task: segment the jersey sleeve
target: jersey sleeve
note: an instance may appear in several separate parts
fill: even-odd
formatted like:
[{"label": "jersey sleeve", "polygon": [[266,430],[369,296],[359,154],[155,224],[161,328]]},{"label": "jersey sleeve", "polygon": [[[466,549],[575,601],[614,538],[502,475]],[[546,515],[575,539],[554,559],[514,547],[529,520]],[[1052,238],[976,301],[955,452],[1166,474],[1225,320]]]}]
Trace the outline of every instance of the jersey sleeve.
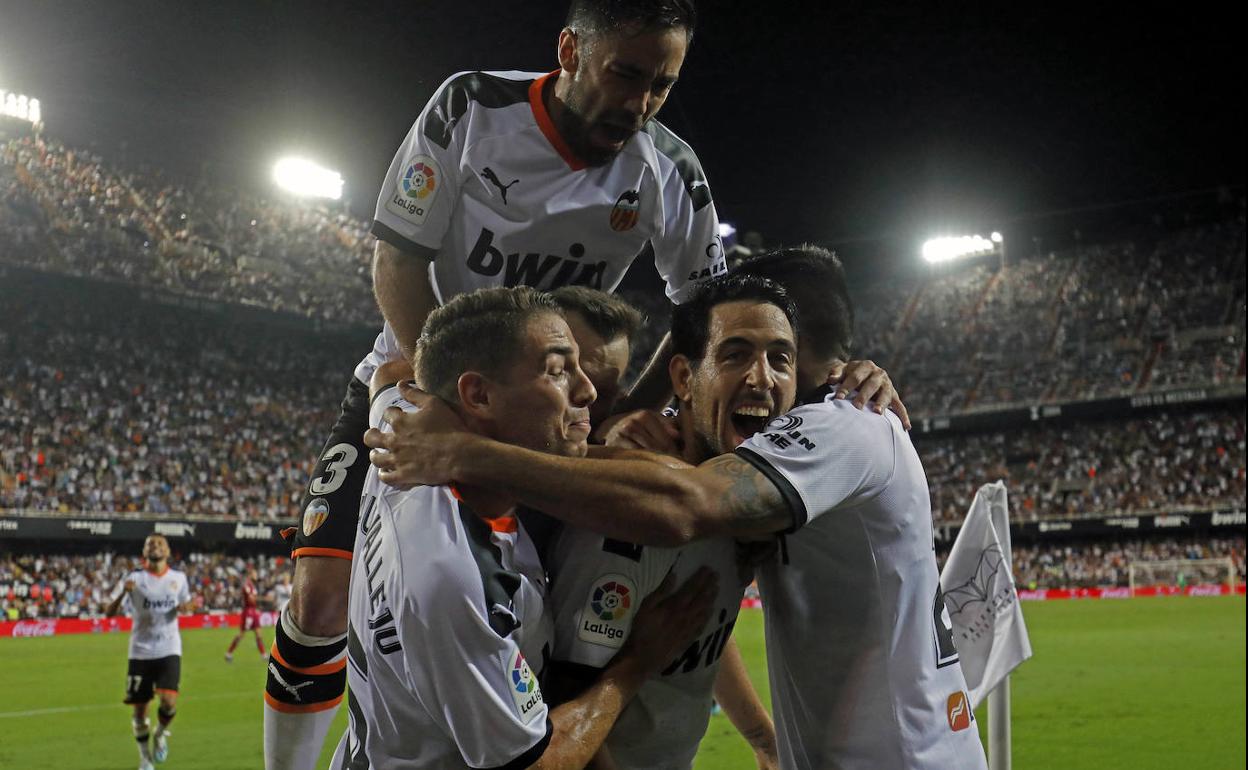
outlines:
[{"label": "jersey sleeve", "polygon": [[463,93],[462,78],[471,77],[471,73],[460,73],[445,81],[421,112],[392,160],[381,188],[374,216],[373,235],[403,251],[431,257],[440,248],[458,198],[464,129],[469,121],[465,116],[472,108],[472,103]]},{"label": "jersey sleeve", "polygon": [[663,213],[663,228],[652,242],[656,268],[666,284],[666,295],[676,304],[683,302],[700,281],[727,274],[726,260],[719,231],[717,214],[704,173],[691,148],[670,134],[666,136],[655,134],[656,145],[661,151],[661,190]]},{"label": "jersey sleeve", "polygon": [[182,574],[177,598],[177,604],[180,606],[190,601],[192,597],[189,586],[189,578],[184,574]]},{"label": "jersey sleeve", "polygon": [[370,406],[369,426],[385,432],[391,432],[391,428],[384,418],[385,411],[392,406],[398,407],[408,412],[418,411],[418,407],[408,402],[402,397],[397,382],[374,393]]},{"label": "jersey sleeve", "polygon": [[409,598],[397,624],[405,654],[405,665],[410,689],[456,745],[464,762],[472,768],[527,768],[538,760],[549,743],[552,731],[547,708],[535,672],[524,657],[513,634],[501,636],[492,629],[483,602],[479,575],[448,567],[446,583],[422,592],[420,605]]},{"label": "jersey sleeve", "polygon": [[550,592],[555,628],[554,660],[599,668],[605,667],[627,640],[633,621],[643,599],[657,588],[673,565],[676,549],[646,547],[620,542],[584,531],[564,528],[555,550],[555,573]]},{"label": "jersey sleeve", "polygon": [[793,516],[790,533],[819,517],[851,506],[880,493],[892,478],[895,461],[893,431],[902,429],[891,413],[881,415],[854,407],[849,400],[832,400],[799,407],[773,421],[737,448],[734,453],[769,479],[780,492]]}]

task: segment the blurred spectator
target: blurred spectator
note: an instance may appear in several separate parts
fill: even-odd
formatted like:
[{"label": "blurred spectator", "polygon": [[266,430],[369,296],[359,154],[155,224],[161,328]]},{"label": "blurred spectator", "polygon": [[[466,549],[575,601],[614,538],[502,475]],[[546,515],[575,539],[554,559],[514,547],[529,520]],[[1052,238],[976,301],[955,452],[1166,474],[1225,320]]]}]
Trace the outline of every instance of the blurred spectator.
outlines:
[{"label": "blurred spectator", "polygon": [[[0,614],[7,619],[65,617],[101,617],[117,585],[130,570],[142,568],[142,558],[105,553],[91,555],[25,554],[0,553]],[[216,553],[192,552],[184,558],[172,558],[171,565],[186,572],[192,593],[204,596],[204,610],[237,611],[242,604],[241,587],[250,567],[258,571],[257,587],[262,609],[273,609],[274,589],[284,573],[293,567],[285,557],[261,556],[242,557]]]},{"label": "blurred spectator", "polygon": [[[1196,538],[1152,540],[1108,541],[1014,545],[1012,550],[1014,574],[1017,587],[1021,589],[1124,587],[1129,585],[1129,567],[1132,562],[1232,558],[1236,583],[1242,585],[1245,577],[1245,537],[1238,536],[1229,538]],[[1206,580],[1225,580],[1225,571],[1210,569],[1207,574],[1196,575],[1199,580],[1192,580],[1192,575],[1185,576],[1191,583]],[[947,551],[937,554],[941,567],[948,555]]]}]

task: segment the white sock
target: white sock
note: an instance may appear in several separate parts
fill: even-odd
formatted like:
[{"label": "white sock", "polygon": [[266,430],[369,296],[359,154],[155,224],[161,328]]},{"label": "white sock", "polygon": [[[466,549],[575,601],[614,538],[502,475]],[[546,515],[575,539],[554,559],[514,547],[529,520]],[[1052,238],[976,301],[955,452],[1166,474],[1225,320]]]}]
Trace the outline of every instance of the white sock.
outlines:
[{"label": "white sock", "polygon": [[149,728],[150,724],[147,719],[139,720],[135,719],[132,723],[133,730],[140,755],[143,760],[151,762],[152,758],[149,737]]}]

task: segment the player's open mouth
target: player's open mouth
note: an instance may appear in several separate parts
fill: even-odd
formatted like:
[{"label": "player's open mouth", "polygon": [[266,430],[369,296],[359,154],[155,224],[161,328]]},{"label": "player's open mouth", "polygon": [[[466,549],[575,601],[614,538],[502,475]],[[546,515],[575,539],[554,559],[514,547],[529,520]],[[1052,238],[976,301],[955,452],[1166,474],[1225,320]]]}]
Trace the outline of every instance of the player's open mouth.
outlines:
[{"label": "player's open mouth", "polygon": [[635,132],[634,128],[610,124],[600,124],[598,128],[601,135],[608,140],[608,143],[615,145],[621,145],[628,141]]},{"label": "player's open mouth", "polygon": [[731,415],[730,420],[734,430],[737,434],[738,443],[747,439],[763,429],[772,416],[771,411],[767,406],[759,404],[737,406]]}]

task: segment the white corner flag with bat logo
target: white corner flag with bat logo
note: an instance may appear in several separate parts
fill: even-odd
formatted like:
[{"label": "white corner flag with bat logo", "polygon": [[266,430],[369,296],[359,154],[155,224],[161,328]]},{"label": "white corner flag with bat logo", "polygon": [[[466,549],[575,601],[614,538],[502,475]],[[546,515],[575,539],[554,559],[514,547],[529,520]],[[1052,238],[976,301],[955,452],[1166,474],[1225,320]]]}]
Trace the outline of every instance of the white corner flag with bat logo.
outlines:
[{"label": "white corner flag with bat logo", "polygon": [[973,707],[977,707],[992,690],[1017,666],[1033,655],[1013,579],[1010,558],[1011,550],[1006,489],[1002,481],[984,485],[979,489],[952,548],[940,578],[940,585],[953,630],[953,635]]}]

